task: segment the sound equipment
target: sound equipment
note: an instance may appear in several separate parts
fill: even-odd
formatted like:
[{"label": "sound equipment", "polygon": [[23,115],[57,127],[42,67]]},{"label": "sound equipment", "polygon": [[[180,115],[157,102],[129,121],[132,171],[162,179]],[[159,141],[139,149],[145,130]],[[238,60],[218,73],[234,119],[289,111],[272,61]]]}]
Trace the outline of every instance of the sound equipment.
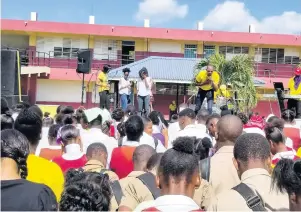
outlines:
[{"label": "sound equipment", "polygon": [[77,73],[88,74],[91,72],[92,56],[92,51],[90,50],[80,50],[77,54],[78,58],[78,62],[76,71]]},{"label": "sound equipment", "polygon": [[19,95],[20,93],[20,61],[19,52],[15,50],[1,50],[1,96],[8,96]]}]

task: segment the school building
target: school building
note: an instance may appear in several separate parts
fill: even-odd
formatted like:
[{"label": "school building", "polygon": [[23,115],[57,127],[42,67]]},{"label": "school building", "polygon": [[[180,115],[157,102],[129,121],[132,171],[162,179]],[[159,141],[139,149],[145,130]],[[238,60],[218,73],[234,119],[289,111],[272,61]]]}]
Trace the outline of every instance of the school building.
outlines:
[{"label": "school building", "polygon": [[[255,64],[254,81],[258,91],[259,103],[255,110],[265,115],[272,112],[279,115],[278,103],[273,99],[266,99],[264,94],[273,94],[273,81],[282,81],[286,87],[289,78],[293,75],[293,70],[300,61],[301,55],[301,36],[255,33],[253,26],[247,32],[231,32],[203,30],[201,23],[197,29],[186,30],[182,29],[158,28],[150,27],[150,20],[145,20],[144,26],[139,27],[127,26],[99,25],[94,23],[94,17],[90,15],[88,23],[73,23],[47,22],[37,20],[37,13],[31,13],[31,20],[1,20],[1,48],[20,49],[22,61],[21,78],[22,95],[28,96],[30,102],[45,105],[53,105],[66,104],[78,107],[81,101],[82,75],[76,73],[77,61],[77,51],[84,49],[91,49],[93,53],[92,72],[85,76],[86,89],[84,95],[84,107],[89,108],[98,104],[98,93],[95,93],[94,84],[98,74],[104,64],[109,64],[114,68],[110,75],[112,79],[116,81],[120,75],[122,67],[128,66],[139,67],[145,63],[146,68],[151,69],[157,90],[155,97],[155,108],[168,115],[168,104],[175,99],[177,92],[180,97],[179,104],[183,102],[183,95],[189,95],[186,88],[190,81],[186,73],[192,73],[191,67],[185,66],[186,62],[193,60],[195,64],[198,59],[209,56],[217,52],[225,55],[229,59],[238,54],[248,54],[254,57]],[[163,66],[154,62],[160,59],[165,61]],[[112,83],[111,89],[112,93],[116,87],[116,83]],[[185,61],[178,65],[171,65],[176,61]]]}]

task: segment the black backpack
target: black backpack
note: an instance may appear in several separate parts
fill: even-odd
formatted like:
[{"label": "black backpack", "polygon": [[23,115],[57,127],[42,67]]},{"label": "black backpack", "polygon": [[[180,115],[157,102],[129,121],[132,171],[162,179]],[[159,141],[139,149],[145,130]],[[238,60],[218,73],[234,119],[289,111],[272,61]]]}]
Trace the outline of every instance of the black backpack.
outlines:
[{"label": "black backpack", "polygon": [[145,173],[137,177],[135,178],[137,178],[143,182],[143,183],[149,190],[152,194],[153,198],[155,199],[160,196],[160,190],[161,189],[157,188],[155,181],[155,177],[152,173],[148,172],[146,173]]},{"label": "black backpack", "polygon": [[[118,180],[114,180],[116,181],[111,182],[111,187],[114,195],[117,202],[118,206],[120,205],[123,194],[121,186]],[[107,171],[111,171],[108,169],[103,169],[99,172],[102,174],[103,174]]]},{"label": "black backpack", "polygon": [[240,184],[236,186],[233,188],[232,189],[238,192],[245,200],[249,208],[253,211],[267,211],[261,197],[258,193],[253,191],[250,187],[243,183],[240,183]]},{"label": "black backpack", "polygon": [[202,179],[204,179],[209,182],[210,176],[210,157],[209,157],[207,158],[206,158],[200,161],[199,164],[199,168],[201,175]]}]

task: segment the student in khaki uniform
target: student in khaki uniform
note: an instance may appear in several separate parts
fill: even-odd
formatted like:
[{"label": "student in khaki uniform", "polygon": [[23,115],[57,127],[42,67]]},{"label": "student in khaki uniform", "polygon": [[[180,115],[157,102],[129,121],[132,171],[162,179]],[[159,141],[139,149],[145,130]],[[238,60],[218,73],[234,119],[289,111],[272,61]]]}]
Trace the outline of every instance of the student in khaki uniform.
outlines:
[{"label": "student in khaki uniform", "polygon": [[[216,196],[216,197],[209,207],[208,211],[257,211],[268,210],[275,211],[282,210],[287,211],[289,206],[287,195],[276,191],[275,189],[271,188],[272,180],[270,174],[271,168],[271,162],[270,147],[269,143],[265,137],[256,133],[248,133],[240,136],[237,140],[234,147],[234,157],[233,162],[242,183],[232,189],[225,191]],[[259,201],[250,201],[248,205],[246,201],[251,199]],[[248,198],[242,196],[248,196]]]},{"label": "student in khaki uniform", "polygon": [[232,161],[234,145],[237,138],[242,134],[243,130],[243,125],[240,119],[236,116],[230,115],[226,115],[221,118],[217,123],[216,132],[216,152],[210,159],[210,173],[209,182],[212,186],[216,195],[225,190],[230,189],[240,183],[237,173]]},{"label": "student in khaki uniform", "polygon": [[[123,193],[124,195],[121,201],[119,211],[133,211],[139,203],[146,201],[149,201],[154,199],[153,195],[146,185],[139,179],[137,178],[132,178],[131,180],[125,188]],[[163,156],[163,153],[156,153],[151,156],[148,161],[146,167],[147,172],[151,173],[155,176],[162,156]]]},{"label": "student in khaki uniform", "polygon": [[143,144],[143,145],[138,146],[135,150],[133,154],[133,158],[134,170],[128,174],[128,176],[124,178],[119,181],[122,189],[123,191],[123,193],[125,193],[125,189],[132,180],[136,178],[136,177],[145,173],[147,169],[147,163],[151,156],[155,154],[157,154],[156,153],[155,149],[148,145]]},{"label": "student in khaki uniform", "polygon": [[301,160],[293,161],[292,159],[282,158],[277,164],[273,171],[272,177],[273,179],[274,186],[281,192],[286,192],[288,193],[289,205],[289,210],[292,211],[301,211],[301,200],[300,202],[301,196]]},{"label": "student in khaki uniform", "polygon": [[[86,155],[88,160],[87,164],[82,169],[86,172],[93,172],[107,174],[109,177],[110,182],[113,182],[119,179],[116,173],[107,169],[103,164],[107,164],[107,159],[108,155],[107,150],[104,144],[100,143],[93,143],[88,146]],[[116,199],[114,195],[112,195],[110,203],[110,211],[116,211],[119,207]]]},{"label": "student in khaki uniform", "polygon": [[[154,200],[154,196],[144,183],[140,179],[135,178],[130,182],[126,188],[120,206],[119,211],[131,211],[135,209],[140,203],[144,202],[146,203],[140,206],[145,209]],[[214,196],[213,190],[209,184],[206,180],[201,180],[201,185],[195,191],[194,197],[194,201],[202,208],[207,208],[211,200],[212,196]],[[163,154],[156,154],[151,157],[148,162],[147,167],[148,171],[155,175],[157,174],[157,169],[160,163],[161,158]]]},{"label": "student in khaki uniform", "polygon": [[[195,151],[194,139],[189,137],[179,137],[173,142],[174,146],[163,154],[158,168],[156,180],[156,185],[161,189],[161,196],[152,201],[147,206],[143,203],[137,207],[135,211],[139,211],[138,208],[142,211],[201,211],[199,205],[192,199],[195,195],[195,190],[200,187],[201,182],[198,163],[199,158]],[[142,204],[145,208],[141,208]]]},{"label": "student in khaki uniform", "polygon": [[88,161],[84,167],[83,166],[84,171],[88,172],[92,172],[105,173],[109,175],[109,178],[111,182],[112,182],[119,179],[116,173],[107,169],[106,168],[104,164],[107,164],[108,153],[105,145],[101,143],[93,143],[88,146],[86,155],[88,160]]}]

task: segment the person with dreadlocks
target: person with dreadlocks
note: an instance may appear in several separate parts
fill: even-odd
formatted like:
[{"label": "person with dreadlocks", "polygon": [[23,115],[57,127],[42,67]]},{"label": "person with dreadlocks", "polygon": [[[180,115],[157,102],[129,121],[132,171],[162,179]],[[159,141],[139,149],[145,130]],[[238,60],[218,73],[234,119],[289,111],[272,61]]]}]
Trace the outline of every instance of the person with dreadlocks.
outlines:
[{"label": "person with dreadlocks", "polygon": [[[299,67],[298,66],[295,70],[295,76],[291,78],[290,79],[288,83],[289,94],[292,95],[301,95],[301,68]],[[300,99],[289,99],[288,102],[288,109],[293,110],[296,112],[296,118],[301,118],[301,103]]]},{"label": "person with dreadlocks", "polygon": [[98,87],[99,94],[100,100],[100,107],[101,109],[105,108],[105,109],[109,110],[110,101],[109,97],[109,93],[110,85],[108,81],[108,77],[107,75],[111,68],[111,66],[109,65],[104,65],[103,68],[102,72],[98,75],[97,79],[97,83],[96,84]]}]

